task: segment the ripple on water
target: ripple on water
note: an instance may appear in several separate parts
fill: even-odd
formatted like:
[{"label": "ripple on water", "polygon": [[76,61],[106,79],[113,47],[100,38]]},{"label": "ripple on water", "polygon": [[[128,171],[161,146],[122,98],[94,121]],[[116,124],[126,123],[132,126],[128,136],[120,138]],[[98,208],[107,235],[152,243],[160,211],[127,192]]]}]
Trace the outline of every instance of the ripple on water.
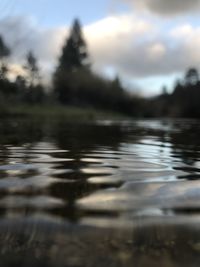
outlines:
[{"label": "ripple on water", "polygon": [[[100,191],[94,194],[87,197],[83,198],[76,203],[82,209],[88,210],[107,211],[114,211],[129,212],[136,216],[155,216],[154,210],[160,211],[157,215],[163,211],[162,213],[167,215],[170,214],[170,216],[179,210],[186,210],[193,209],[200,210],[200,181],[190,182],[191,181],[179,182],[175,181],[173,182],[165,182],[143,183],[133,183],[129,182],[120,188],[113,188],[112,190],[108,190]],[[167,213],[166,211],[172,211]]]},{"label": "ripple on water", "polygon": [[16,209],[17,208],[32,207],[30,208],[46,209],[53,208],[62,206],[65,204],[59,199],[58,199],[48,196],[44,196],[40,195],[42,196],[31,196],[27,197],[23,196],[7,196],[1,199],[0,202],[0,207]]},{"label": "ripple on water", "polygon": [[94,174],[98,175],[96,174],[101,175],[107,175],[111,174],[109,175],[114,174],[112,173],[116,170],[113,168],[104,167],[100,167],[97,165],[90,165],[90,167],[86,168],[82,168],[80,169],[82,173],[87,174],[96,175]]},{"label": "ripple on water", "polygon": [[[65,124],[61,127],[55,127],[49,137],[47,132],[43,131],[43,137],[25,142],[21,141],[21,145],[12,138],[9,145],[0,144],[0,192],[3,198],[1,204],[9,211],[11,204],[5,205],[15,201],[22,207],[30,206],[39,211],[39,205],[47,207],[47,203],[52,206],[55,199],[54,211],[49,210],[49,215],[56,215],[66,219],[80,220],[83,213],[91,211],[93,215],[99,212],[107,212],[105,216],[114,212],[119,212],[122,217],[129,213],[139,216],[167,216],[166,210],[171,210],[173,214],[184,207],[189,209],[193,208],[198,209],[200,172],[199,163],[200,145],[193,142],[196,138],[185,138],[182,131],[187,131],[189,137],[191,128],[193,133],[194,122],[191,127],[182,125],[180,121],[176,123],[168,121],[163,122],[159,121],[139,121],[119,124],[109,122],[79,127]],[[65,208],[59,207],[59,202],[64,204]]]},{"label": "ripple on water", "polygon": [[[49,266],[75,266],[142,266],[146,267],[157,266],[197,266],[200,261],[200,163],[200,127],[198,121],[155,120],[117,122],[107,121],[95,123],[82,124],[68,123],[64,120],[39,123],[31,120],[25,123],[16,119],[10,123],[0,120],[0,250],[2,266]],[[16,264],[11,264],[16,260]]]}]

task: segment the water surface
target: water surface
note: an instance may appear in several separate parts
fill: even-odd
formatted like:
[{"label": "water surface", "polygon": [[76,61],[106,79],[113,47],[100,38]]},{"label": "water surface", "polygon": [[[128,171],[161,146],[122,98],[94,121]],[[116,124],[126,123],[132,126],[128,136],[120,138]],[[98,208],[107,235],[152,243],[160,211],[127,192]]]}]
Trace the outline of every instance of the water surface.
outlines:
[{"label": "water surface", "polygon": [[0,123],[0,249],[0,263],[4,266],[137,266],[199,266],[200,260],[200,141],[200,125],[198,121],[184,120],[126,121],[122,122],[100,121],[88,123],[71,123],[63,121],[42,121],[30,119],[2,119]]}]

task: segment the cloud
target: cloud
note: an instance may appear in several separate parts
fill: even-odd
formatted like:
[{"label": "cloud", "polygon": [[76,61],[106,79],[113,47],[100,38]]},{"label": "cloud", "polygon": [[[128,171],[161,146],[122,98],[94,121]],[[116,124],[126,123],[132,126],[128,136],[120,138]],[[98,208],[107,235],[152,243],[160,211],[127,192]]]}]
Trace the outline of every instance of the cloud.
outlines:
[{"label": "cloud", "polygon": [[188,24],[173,28],[175,29],[171,30],[170,35],[176,43],[179,50],[179,51],[178,55],[185,59],[188,62],[187,65],[191,65],[198,66],[200,65],[200,54],[199,50],[200,44],[200,27],[192,27],[192,25]]},{"label": "cloud", "polygon": [[122,15],[110,17],[104,19],[86,27],[85,32],[94,63],[94,67],[99,71],[108,67],[114,69],[116,73],[119,73],[129,79],[147,78],[148,77],[164,75],[171,75],[178,72],[183,72],[187,68],[191,66],[198,66],[200,61],[200,55],[197,48],[200,47],[199,35],[200,36],[199,30],[194,28],[190,25],[184,25],[169,32],[163,34],[162,27],[160,29],[150,22],[136,17],[132,14],[126,16]]},{"label": "cloud", "polygon": [[138,52],[134,49],[136,45],[140,43],[145,36],[149,34],[149,32],[154,33],[154,26],[150,24],[131,15],[131,16],[122,15],[120,16],[111,16],[92,24],[85,27],[85,36],[87,40],[92,57],[92,61],[94,64],[94,68],[100,69],[106,67],[119,67],[121,61],[122,64],[123,58],[127,61],[127,57],[126,52],[130,53],[128,57],[130,58],[134,53]]},{"label": "cloud", "polygon": [[151,12],[156,14],[165,15],[169,16],[170,15],[191,14],[189,13],[197,12],[200,7],[200,0],[119,0],[122,2],[127,3],[134,6],[134,8]]},{"label": "cloud", "polygon": [[[94,70],[100,73],[104,73],[109,69],[123,77],[128,81],[162,76],[173,75],[176,73],[184,72],[189,66],[199,67],[200,63],[200,55],[199,51],[200,43],[200,27],[195,27],[189,24],[181,25],[167,31],[163,31],[162,25],[154,25],[153,22],[130,13],[126,15],[117,15],[109,16],[84,27],[84,35],[88,44],[88,48]],[[62,47],[68,32],[68,27],[46,28],[42,28],[36,23],[34,19],[27,17],[11,17],[0,21],[0,32],[5,38],[6,43],[10,46],[13,52],[11,60],[12,65],[18,70],[19,65],[23,65],[25,61],[25,56],[29,50],[33,50],[39,61],[40,66],[45,74],[50,73],[54,70]]]},{"label": "cloud", "polygon": [[50,29],[41,28],[33,18],[24,16],[18,16],[14,17],[7,17],[1,20],[0,21],[0,33],[4,38],[6,43],[10,48],[12,52],[10,62],[16,66],[20,64],[24,66],[26,54],[31,50],[39,60],[39,64],[45,72],[52,70],[55,64],[60,52],[63,42],[66,37],[68,31],[66,27],[48,28]]}]

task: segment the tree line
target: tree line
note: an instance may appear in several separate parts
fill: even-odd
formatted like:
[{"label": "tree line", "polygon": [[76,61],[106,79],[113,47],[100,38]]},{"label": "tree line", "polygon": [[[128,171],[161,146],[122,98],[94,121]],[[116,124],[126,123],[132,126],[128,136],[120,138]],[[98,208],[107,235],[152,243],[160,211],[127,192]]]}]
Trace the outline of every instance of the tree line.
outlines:
[{"label": "tree line", "polygon": [[82,32],[82,28],[78,19],[74,19],[69,35],[64,44],[54,72],[51,78],[51,85],[45,86],[43,84],[38,61],[32,50],[28,52],[25,57],[25,62],[22,68],[24,74],[18,74],[14,79],[9,77],[12,72],[12,65],[9,64],[9,58],[12,52],[0,34],[0,107],[12,107],[12,105],[23,105],[21,104],[36,105],[54,104],[56,105],[86,107],[93,107],[98,109],[111,110],[137,117],[161,117],[165,116],[180,117],[200,117],[200,112],[198,108],[198,102],[200,98],[200,84],[198,71],[194,68],[189,69],[182,80],[177,82],[172,93],[168,94],[165,88],[162,94],[149,100],[129,93],[123,86],[118,76],[111,80],[106,79],[98,75],[92,71],[89,53]]},{"label": "tree line", "polygon": [[132,97],[123,87],[118,76],[115,79],[111,80],[106,79],[94,73],[92,70],[86,42],[83,37],[81,25],[78,19],[75,19],[72,25],[70,33],[64,44],[56,67],[51,80],[52,80],[51,85],[45,87],[42,83],[42,78],[40,74],[39,64],[33,51],[29,51],[25,57],[25,63],[22,67],[25,74],[24,75],[20,74],[13,80],[9,79],[9,75],[12,70],[8,63],[8,60],[12,52],[6,44],[2,36],[0,36],[0,105],[25,104],[35,105],[36,104],[46,104],[51,103],[62,105],[67,105],[83,107],[92,107],[100,109],[111,110],[128,114],[135,115],[140,110],[138,106],[139,102],[137,97]]},{"label": "tree line", "polygon": [[200,111],[199,107],[200,99],[200,82],[198,70],[195,68],[189,68],[185,73],[181,79],[176,81],[173,88],[171,93],[168,93],[166,87],[163,87],[162,93],[158,96],[148,100],[148,103],[144,109],[145,115],[149,117],[168,117],[191,118],[200,118]]}]

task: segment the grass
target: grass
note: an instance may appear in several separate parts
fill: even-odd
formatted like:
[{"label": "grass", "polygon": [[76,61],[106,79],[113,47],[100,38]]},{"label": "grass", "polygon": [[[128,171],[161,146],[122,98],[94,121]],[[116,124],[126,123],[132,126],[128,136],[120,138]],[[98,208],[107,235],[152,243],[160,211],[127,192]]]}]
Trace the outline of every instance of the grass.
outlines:
[{"label": "grass", "polygon": [[128,117],[120,113],[109,111],[102,110],[91,108],[86,108],[69,106],[53,105],[18,105],[20,106],[15,106],[7,108],[7,107],[1,110],[0,109],[0,114],[3,116],[18,117],[26,117],[47,118],[51,119],[62,118],[69,121],[80,121],[103,120],[118,120],[127,119]]}]

